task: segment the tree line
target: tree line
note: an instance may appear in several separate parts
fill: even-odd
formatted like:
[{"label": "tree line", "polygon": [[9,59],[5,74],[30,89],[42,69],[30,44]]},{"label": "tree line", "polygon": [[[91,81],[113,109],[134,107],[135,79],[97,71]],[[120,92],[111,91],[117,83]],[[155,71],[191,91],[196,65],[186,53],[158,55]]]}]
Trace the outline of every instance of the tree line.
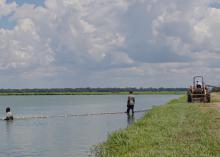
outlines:
[{"label": "tree line", "polygon": [[220,87],[213,87],[212,90],[212,92],[220,92]]},{"label": "tree line", "polygon": [[0,89],[0,93],[67,93],[84,92],[120,92],[127,92],[131,91],[136,92],[155,92],[172,91],[185,91],[188,89],[184,88],[162,88],[164,87],[158,88],[151,88],[153,87],[147,88],[137,88],[133,87],[121,88],[92,88],[89,87],[85,88],[42,88],[24,89]]}]

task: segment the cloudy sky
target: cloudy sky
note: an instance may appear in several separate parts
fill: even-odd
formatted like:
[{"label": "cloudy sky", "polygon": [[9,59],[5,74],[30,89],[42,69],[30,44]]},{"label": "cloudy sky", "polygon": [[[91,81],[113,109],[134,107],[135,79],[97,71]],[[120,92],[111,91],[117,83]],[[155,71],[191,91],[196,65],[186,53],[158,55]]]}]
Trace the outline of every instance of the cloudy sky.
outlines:
[{"label": "cloudy sky", "polygon": [[0,88],[40,88],[63,87],[125,87],[129,86],[136,87],[186,87],[191,83],[193,75],[204,75],[208,84],[220,85],[220,0],[0,0]]}]

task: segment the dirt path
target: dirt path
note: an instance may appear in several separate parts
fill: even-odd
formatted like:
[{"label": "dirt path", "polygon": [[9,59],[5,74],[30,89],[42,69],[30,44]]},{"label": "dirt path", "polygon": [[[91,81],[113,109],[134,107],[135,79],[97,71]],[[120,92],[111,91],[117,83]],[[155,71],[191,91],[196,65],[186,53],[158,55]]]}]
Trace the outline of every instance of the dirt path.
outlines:
[{"label": "dirt path", "polygon": [[205,103],[200,105],[201,108],[208,109],[208,108],[212,109],[216,109],[220,110],[220,93],[211,93],[211,101],[213,102],[209,103],[206,103],[205,105]]}]

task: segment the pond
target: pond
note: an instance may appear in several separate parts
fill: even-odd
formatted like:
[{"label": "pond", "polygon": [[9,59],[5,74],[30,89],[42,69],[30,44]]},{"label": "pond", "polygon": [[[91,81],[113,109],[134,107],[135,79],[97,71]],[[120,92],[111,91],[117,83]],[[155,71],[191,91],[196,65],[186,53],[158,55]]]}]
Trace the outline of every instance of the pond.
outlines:
[{"label": "pond", "polygon": [[[5,112],[5,107],[10,106],[16,120],[7,122],[0,119],[0,128],[1,134],[0,139],[1,143],[0,148],[0,152],[1,156],[14,157],[61,157],[61,156],[66,157],[85,157],[90,156],[91,152],[90,151],[92,146],[104,141],[111,132],[123,128],[127,127],[136,120],[143,116],[143,112],[135,113],[134,117],[132,118],[123,113],[113,114],[100,114],[103,113],[107,113],[124,112],[126,109],[126,104],[127,96],[123,95],[96,95],[92,96],[0,96],[0,117],[4,118]],[[170,100],[179,97],[178,95],[137,95],[136,98],[135,110],[143,110],[152,108],[153,105],[160,105],[164,104]]]}]

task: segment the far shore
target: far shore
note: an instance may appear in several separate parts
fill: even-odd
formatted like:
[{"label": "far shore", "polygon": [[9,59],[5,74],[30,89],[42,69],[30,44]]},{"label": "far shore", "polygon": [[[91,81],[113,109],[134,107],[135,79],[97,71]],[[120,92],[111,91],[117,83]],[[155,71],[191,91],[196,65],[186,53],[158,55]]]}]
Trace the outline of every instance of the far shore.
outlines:
[{"label": "far shore", "polygon": [[[17,92],[19,93],[0,93],[0,96],[20,96],[43,95],[126,95],[129,93],[127,92],[23,92],[25,93],[21,92]],[[178,95],[186,93],[183,91],[147,91],[145,92],[134,92],[135,95],[149,95],[162,94],[173,95],[171,94]]]}]

